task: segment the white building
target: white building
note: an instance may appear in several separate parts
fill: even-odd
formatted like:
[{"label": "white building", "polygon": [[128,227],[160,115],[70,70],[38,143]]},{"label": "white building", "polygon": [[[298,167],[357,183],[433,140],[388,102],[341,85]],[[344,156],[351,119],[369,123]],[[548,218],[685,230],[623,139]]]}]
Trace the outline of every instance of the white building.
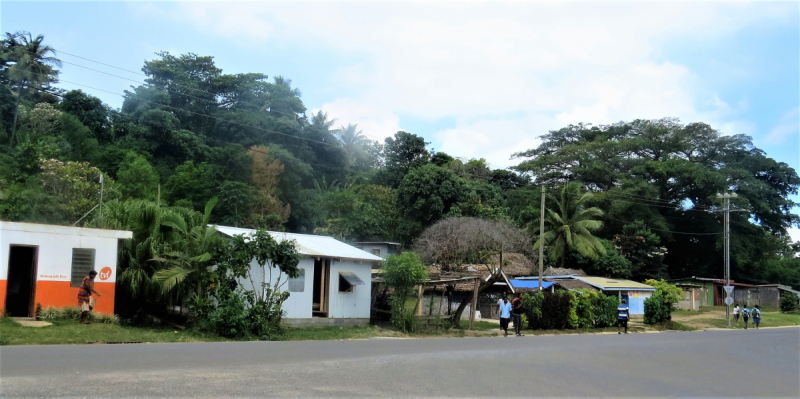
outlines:
[{"label": "white building", "polygon": [[132,232],[29,223],[21,223],[0,221],[0,294],[4,296],[0,302],[0,312],[4,311],[11,316],[34,316],[35,306],[40,303],[42,307],[78,307],[77,294],[83,279],[93,270],[98,272],[94,287],[101,295],[94,310],[99,313],[113,314],[117,265],[118,240],[132,238]]},{"label": "white building", "polygon": [[[285,324],[290,326],[313,325],[365,325],[369,323],[371,307],[371,274],[372,266],[382,261],[382,258],[354,247],[331,237],[312,235],[277,232],[268,232],[277,241],[294,240],[296,249],[301,256],[299,264],[300,274],[297,278],[291,279],[282,287],[291,294],[283,304]],[[270,274],[268,269],[262,269],[254,260],[251,266],[251,276],[259,289],[261,282],[270,282]],[[220,233],[229,236],[252,235],[256,230],[222,226],[215,226]],[[278,268],[272,267],[272,283],[280,276],[283,282],[288,277],[281,274]],[[247,288],[252,289],[250,281],[242,282]]]}]

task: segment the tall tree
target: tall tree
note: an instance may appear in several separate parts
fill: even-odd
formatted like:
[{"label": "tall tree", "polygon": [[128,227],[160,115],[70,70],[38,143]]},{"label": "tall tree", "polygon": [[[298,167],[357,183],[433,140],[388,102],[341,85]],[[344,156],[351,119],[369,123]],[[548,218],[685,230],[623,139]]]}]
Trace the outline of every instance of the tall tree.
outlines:
[{"label": "tall tree", "polygon": [[55,82],[59,72],[53,68],[61,66],[61,61],[55,57],[56,51],[51,47],[43,44],[44,36],[40,35],[34,37],[28,32],[18,32],[14,34],[7,33],[3,45],[8,48],[3,53],[11,65],[8,72],[9,78],[17,87],[17,94],[11,135],[9,144],[13,146],[16,135],[19,107],[23,92],[27,89],[37,89]]},{"label": "tall tree", "polygon": [[545,220],[546,230],[544,234],[539,233],[539,238],[534,246],[534,250],[544,244],[553,259],[559,261],[563,266],[569,251],[575,251],[582,255],[591,259],[595,259],[606,252],[605,248],[600,240],[592,234],[602,228],[603,222],[594,219],[602,215],[603,211],[595,207],[587,207],[587,202],[592,198],[592,194],[588,192],[582,193],[580,184],[571,183],[566,185],[561,189],[558,197],[550,195],[550,203],[547,209]]},{"label": "tall tree", "polygon": [[346,126],[341,126],[336,132],[337,136],[342,142],[344,150],[347,155],[347,162],[348,166],[353,166],[358,158],[363,157],[365,149],[364,147],[368,140],[366,138],[363,134],[362,130],[358,130],[357,124],[350,123]]}]

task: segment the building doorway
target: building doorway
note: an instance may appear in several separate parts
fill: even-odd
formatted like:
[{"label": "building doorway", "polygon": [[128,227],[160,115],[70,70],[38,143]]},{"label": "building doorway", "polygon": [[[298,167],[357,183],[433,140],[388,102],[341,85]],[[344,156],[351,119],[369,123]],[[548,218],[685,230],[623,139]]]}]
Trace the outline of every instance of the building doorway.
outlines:
[{"label": "building doorway", "polygon": [[314,265],[313,295],[312,316],[319,317],[328,317],[328,297],[330,273],[330,259],[316,259]]},{"label": "building doorway", "polygon": [[11,245],[9,253],[7,289],[5,295],[5,310],[8,315],[14,317],[32,317],[34,312],[34,303],[38,247],[34,246]]}]

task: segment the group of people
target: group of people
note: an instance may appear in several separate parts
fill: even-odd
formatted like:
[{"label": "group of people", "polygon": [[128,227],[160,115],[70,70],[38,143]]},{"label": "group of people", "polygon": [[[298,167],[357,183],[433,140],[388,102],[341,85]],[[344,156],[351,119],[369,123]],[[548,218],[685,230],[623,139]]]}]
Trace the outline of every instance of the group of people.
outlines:
[{"label": "group of people", "polygon": [[752,309],[748,309],[746,305],[740,309],[739,304],[736,304],[733,310],[734,321],[738,324],[740,317],[740,315],[744,322],[744,329],[748,328],[749,319],[752,317],[753,321],[752,322],[756,329],[758,329],[760,324],[761,318],[761,311],[759,305],[755,305]]},{"label": "group of people", "polygon": [[501,329],[503,329],[506,337],[508,336],[508,329],[509,323],[513,318],[513,323],[517,337],[525,335],[521,333],[522,325],[523,302],[521,293],[517,293],[515,297],[512,301],[509,301],[505,293],[499,303]]}]

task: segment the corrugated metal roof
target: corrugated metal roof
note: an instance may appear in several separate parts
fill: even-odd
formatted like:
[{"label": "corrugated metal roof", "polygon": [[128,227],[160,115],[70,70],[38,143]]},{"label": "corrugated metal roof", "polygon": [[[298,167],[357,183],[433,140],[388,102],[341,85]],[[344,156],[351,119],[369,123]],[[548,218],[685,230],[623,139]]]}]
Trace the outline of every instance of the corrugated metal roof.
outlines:
[{"label": "corrugated metal roof", "polygon": [[[382,261],[385,259],[367,252],[330,237],[324,236],[267,231],[276,241],[281,242],[285,240],[294,240],[297,251],[302,255],[313,257],[321,257],[340,258],[371,261]],[[253,234],[257,230],[223,226],[213,226],[221,233],[230,236],[243,235],[248,236]]]},{"label": "corrugated metal roof", "polygon": [[602,290],[611,290],[615,291],[620,290],[655,291],[655,288],[649,285],[628,280],[614,279],[599,277],[574,276],[575,279],[586,282],[586,283],[599,288]]},{"label": "corrugated metal roof", "polygon": [[95,237],[125,239],[132,239],[132,231],[89,228],[57,225],[33,223],[0,221],[0,230],[15,231],[34,233]]},{"label": "corrugated metal roof", "polygon": [[[510,281],[513,287],[517,288],[521,288],[538,289],[538,281],[532,280],[526,280],[512,279]],[[544,289],[548,288],[556,283],[553,282],[548,282],[542,281],[542,288]]]}]

